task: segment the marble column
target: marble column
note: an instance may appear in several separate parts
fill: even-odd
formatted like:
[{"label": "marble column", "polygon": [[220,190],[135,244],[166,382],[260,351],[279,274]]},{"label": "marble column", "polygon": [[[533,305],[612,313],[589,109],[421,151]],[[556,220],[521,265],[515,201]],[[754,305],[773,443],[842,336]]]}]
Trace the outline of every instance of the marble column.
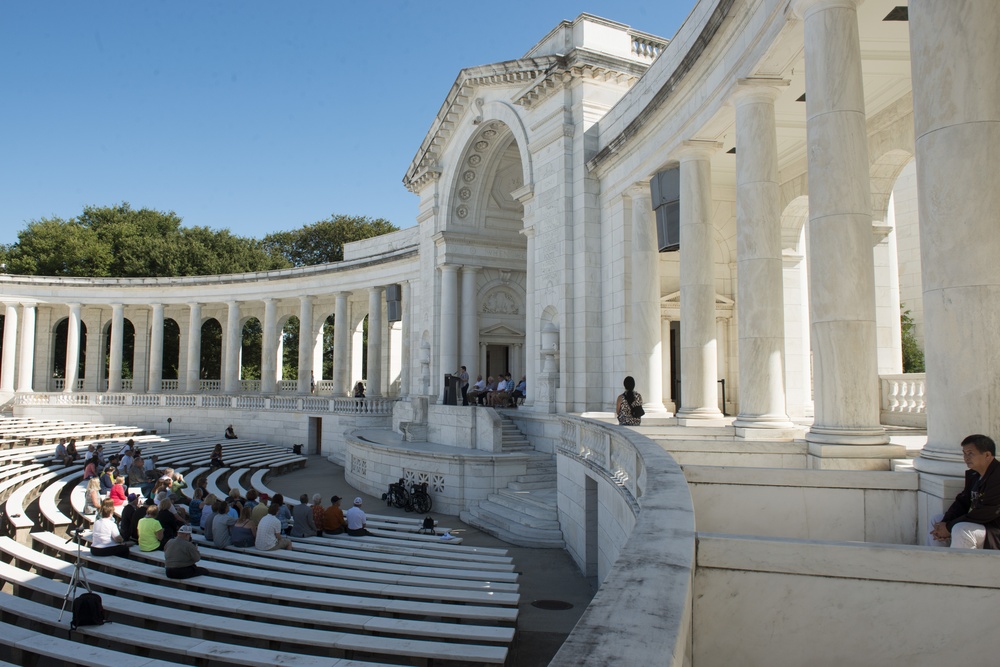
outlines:
[{"label": "marble column", "polygon": [[35,338],[36,303],[23,303],[22,308],[20,347],[20,354],[18,368],[18,392],[33,392],[33,369]]},{"label": "marble column", "polygon": [[[441,274],[441,293],[439,365],[439,376],[436,381],[441,381],[441,376],[446,373],[457,373],[459,364],[458,359],[458,285],[457,281],[458,269],[456,265],[442,264],[440,268]],[[442,399],[444,387],[440,386]]]},{"label": "marble column", "polygon": [[478,352],[478,339],[479,335],[477,289],[477,278],[480,267],[465,265],[462,269],[461,334],[461,355],[459,359],[459,365],[466,365],[470,373],[476,373],[475,365]]},{"label": "marble column", "polygon": [[412,332],[411,321],[412,315],[411,302],[411,289],[409,281],[401,281],[402,319],[401,344],[400,397],[408,397],[411,393],[410,381],[411,375],[411,340]]},{"label": "marble column", "polygon": [[187,362],[184,391],[188,393],[200,392],[201,334],[202,328],[201,303],[191,303],[190,308],[190,314],[187,351]]},{"label": "marble column", "polygon": [[995,160],[1000,148],[1000,78],[996,75],[1000,56],[1000,3],[989,0],[957,2],[910,0],[909,14],[924,319],[928,440],[914,466],[922,472],[956,475],[964,474],[960,441],[969,434],[984,433],[996,439],[1000,436],[1000,358],[996,351],[996,335],[1000,316],[1000,238],[997,215],[1000,210],[1000,184]]},{"label": "marble column", "polygon": [[384,338],[385,334],[382,315],[382,301],[383,287],[371,287],[369,291],[368,349],[367,350],[367,376],[366,397],[377,397],[382,395],[382,355],[384,347]]},{"label": "marble column", "polygon": [[[535,319],[536,310],[535,305],[535,276],[536,272],[535,263],[536,234],[533,226],[527,226],[520,232],[526,237],[527,243],[526,283],[525,304],[525,370],[527,390],[525,405],[529,407],[533,406],[538,372],[539,353],[537,328],[539,324]],[[483,374],[485,380],[485,348],[483,354]],[[523,205],[527,206],[527,202],[522,200]]]},{"label": "marble column", "polygon": [[225,350],[224,377],[224,392],[229,393],[237,393],[240,389],[240,355],[242,344],[242,329],[240,325],[240,307],[238,301],[228,301],[227,306],[227,317],[224,346]]},{"label": "marble column", "polygon": [[[866,123],[856,0],[795,0],[792,8],[804,19],[809,213],[807,241],[810,273],[811,339],[813,348],[815,420],[806,437],[813,457],[856,458],[841,445],[883,445],[889,440],[879,420],[879,390],[877,364],[871,193]],[[865,458],[878,459],[891,454],[869,449]]]},{"label": "marble column", "polygon": [[117,393],[122,392],[122,371],[124,328],[124,304],[112,304],[112,318],[110,336],[110,348],[108,378],[108,392]]},{"label": "marble column", "polygon": [[277,304],[275,299],[264,299],[264,320],[262,324],[261,390],[262,394],[272,394],[276,391],[278,339],[281,334],[277,329]]},{"label": "marble column", "polygon": [[671,321],[669,317],[663,317],[660,322],[661,356],[662,360],[661,371],[661,384],[664,408],[668,412],[672,412],[676,409],[673,398],[672,377],[672,371],[670,354],[671,328]]},{"label": "marble column", "polygon": [[734,423],[739,437],[748,437],[752,433],[742,429],[786,429],[794,427],[787,415],[784,382],[784,308],[782,247],[774,102],[787,82],[741,80],[733,95],[736,114],[736,203],[738,294],[737,298],[739,386],[739,415]]},{"label": "marble column", "polygon": [[716,329],[714,230],[712,218],[712,193],[710,157],[720,146],[713,142],[686,141],[680,152],[680,202],[679,206],[681,337],[681,390],[682,404],[676,415],[682,420],[720,419],[717,379],[718,371]]},{"label": "marble column", "polygon": [[149,385],[149,393],[160,393],[162,389],[162,376],[164,321],[164,304],[155,302],[152,306],[152,319],[150,331]]},{"label": "marble column", "polygon": [[631,263],[632,281],[631,373],[636,381],[636,387],[644,399],[644,408],[648,416],[665,416],[662,387],[662,343],[660,323],[660,293],[659,256],[655,216],[652,209],[649,183],[641,183],[627,190],[631,198],[632,226]]},{"label": "marble column", "polygon": [[300,300],[299,332],[298,367],[297,390],[299,394],[309,394],[313,367],[314,336],[313,331],[313,296],[302,296]]},{"label": "marble column", "polygon": [[75,391],[78,377],[80,337],[81,303],[70,303],[67,330],[65,369],[65,381],[63,391],[67,393]]},{"label": "marble column", "polygon": [[18,312],[16,303],[5,303],[5,316],[4,325],[2,366],[0,366],[0,392],[13,392],[15,385],[15,370],[17,341]]},{"label": "marble column", "polygon": [[350,391],[350,357],[349,350],[351,334],[348,311],[348,302],[349,292],[338,292],[336,296],[335,315],[333,373],[334,386],[333,391],[334,396],[348,396]]}]

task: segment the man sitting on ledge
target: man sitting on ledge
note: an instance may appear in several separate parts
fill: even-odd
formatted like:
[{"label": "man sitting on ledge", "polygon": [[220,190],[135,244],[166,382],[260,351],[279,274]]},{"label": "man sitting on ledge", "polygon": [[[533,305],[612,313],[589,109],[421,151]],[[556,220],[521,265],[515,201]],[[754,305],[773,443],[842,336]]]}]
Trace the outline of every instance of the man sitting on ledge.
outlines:
[{"label": "man sitting on ledge", "polygon": [[966,473],[965,486],[946,513],[934,517],[930,535],[938,545],[947,546],[949,539],[951,548],[982,549],[1000,549],[1000,470],[1000,464],[996,460],[996,444],[988,436],[977,434],[966,437],[961,444],[965,462],[969,469]]}]

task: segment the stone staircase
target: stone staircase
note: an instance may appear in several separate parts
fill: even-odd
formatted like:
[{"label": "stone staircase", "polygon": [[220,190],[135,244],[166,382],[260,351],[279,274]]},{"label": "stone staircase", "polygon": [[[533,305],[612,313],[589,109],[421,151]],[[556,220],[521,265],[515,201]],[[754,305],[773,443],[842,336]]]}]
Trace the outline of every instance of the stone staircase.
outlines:
[{"label": "stone staircase", "polygon": [[556,465],[554,456],[536,452],[510,418],[500,413],[502,433],[502,452],[507,453],[523,454],[529,457],[526,473],[519,476],[504,489],[492,494],[460,514],[462,521],[512,544],[520,546],[540,548],[564,548],[565,545],[558,520],[556,478]]}]

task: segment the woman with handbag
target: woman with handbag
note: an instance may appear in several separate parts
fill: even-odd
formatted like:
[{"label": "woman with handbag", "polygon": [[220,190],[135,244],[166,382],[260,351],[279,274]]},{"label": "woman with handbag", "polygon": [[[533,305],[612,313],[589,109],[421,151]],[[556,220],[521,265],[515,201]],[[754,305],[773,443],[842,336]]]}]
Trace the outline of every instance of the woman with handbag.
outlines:
[{"label": "woman with handbag", "polygon": [[618,396],[616,404],[616,414],[619,424],[629,426],[636,425],[640,425],[644,410],[642,406],[643,400],[641,394],[635,391],[635,380],[631,375],[624,378],[623,384],[625,391]]}]

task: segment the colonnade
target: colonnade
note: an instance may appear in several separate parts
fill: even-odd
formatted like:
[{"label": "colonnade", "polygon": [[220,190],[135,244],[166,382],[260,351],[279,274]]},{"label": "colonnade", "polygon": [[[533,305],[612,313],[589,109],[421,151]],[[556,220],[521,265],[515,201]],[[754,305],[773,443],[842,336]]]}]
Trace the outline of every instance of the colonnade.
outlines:
[{"label": "colonnade", "polygon": [[[168,313],[181,320],[187,315],[186,335],[181,335],[181,361],[175,390],[190,393],[201,392],[200,362],[205,308],[212,309],[219,304],[205,300],[183,304],[158,302],[147,305],[116,303],[88,304],[111,313],[107,392],[122,392],[123,351],[126,314],[148,313],[148,328],[136,326],[135,364],[144,363],[144,368],[136,368],[132,392],[161,393],[166,385],[163,376],[164,328]],[[0,368],[0,392],[46,391],[36,358],[37,344],[55,332],[35,330],[38,308],[68,311],[64,392],[77,392],[83,301],[61,304],[25,302],[5,302],[2,364]],[[361,368],[352,368],[354,329],[351,319],[350,298],[353,292],[343,291],[328,295],[308,295],[296,298],[299,323],[298,378],[295,389],[298,394],[310,394],[322,379],[316,377],[316,361],[321,358],[323,322],[315,322],[314,312],[317,300],[331,296],[335,299],[333,378],[325,384],[335,396],[351,396],[353,381],[361,379]],[[227,300],[225,306],[224,322],[219,390],[229,394],[245,391],[240,377],[243,325],[246,316],[259,317],[263,305],[263,330],[260,391],[266,394],[277,393],[280,358],[279,304],[286,312],[292,299],[265,298],[254,301]],[[407,395],[408,387],[403,378],[402,361],[408,358],[408,322],[388,324],[384,319],[384,286],[368,287],[367,313],[368,321],[366,396],[377,397],[387,393],[383,360],[389,360],[390,383],[398,377],[400,394]],[[402,349],[387,355],[389,345]]]}]

